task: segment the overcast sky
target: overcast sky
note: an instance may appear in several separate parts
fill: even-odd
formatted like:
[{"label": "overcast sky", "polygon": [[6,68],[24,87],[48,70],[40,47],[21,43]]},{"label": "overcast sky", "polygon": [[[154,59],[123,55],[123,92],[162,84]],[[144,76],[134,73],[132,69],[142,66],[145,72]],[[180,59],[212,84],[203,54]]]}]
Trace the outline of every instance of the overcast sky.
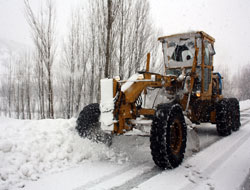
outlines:
[{"label": "overcast sky", "polygon": [[[216,39],[215,46],[216,51],[215,62],[216,65],[223,63],[224,64],[228,64],[232,71],[236,71],[242,65],[250,62],[250,37],[249,33],[250,29],[250,0],[150,0],[152,20],[156,27],[161,29],[164,35],[197,30],[203,30],[212,36]],[[25,19],[23,11],[23,0],[0,0],[0,38],[8,39],[27,44],[31,44],[29,29]],[[83,2],[87,0],[56,0],[58,14],[57,18],[60,24],[60,30],[66,31],[67,16],[70,12],[70,9],[79,1]],[[40,5],[39,0],[30,0],[33,7],[36,8]]]}]

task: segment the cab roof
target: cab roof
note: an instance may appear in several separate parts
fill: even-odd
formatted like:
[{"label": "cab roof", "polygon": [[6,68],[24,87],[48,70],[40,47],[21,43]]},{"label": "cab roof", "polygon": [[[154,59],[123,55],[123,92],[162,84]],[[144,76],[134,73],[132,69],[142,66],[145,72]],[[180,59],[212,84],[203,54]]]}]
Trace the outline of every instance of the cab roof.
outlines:
[{"label": "cab roof", "polygon": [[213,37],[202,31],[195,31],[197,32],[193,32],[181,33],[167,36],[159,37],[158,40],[162,42],[166,39],[169,39],[179,37],[199,37],[197,38],[202,37],[202,38],[204,37],[208,39],[212,42],[215,42],[215,39]]}]

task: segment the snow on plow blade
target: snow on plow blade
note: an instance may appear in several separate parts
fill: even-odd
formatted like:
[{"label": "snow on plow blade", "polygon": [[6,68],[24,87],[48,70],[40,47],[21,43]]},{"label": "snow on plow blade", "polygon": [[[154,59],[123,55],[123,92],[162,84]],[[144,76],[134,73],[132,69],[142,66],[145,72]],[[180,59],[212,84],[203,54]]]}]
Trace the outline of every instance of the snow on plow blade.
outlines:
[{"label": "snow on plow blade", "polygon": [[101,114],[100,118],[101,128],[103,131],[113,131],[113,122],[114,124],[113,117],[114,104],[113,95],[113,79],[102,79],[101,82],[101,101],[100,108]]}]

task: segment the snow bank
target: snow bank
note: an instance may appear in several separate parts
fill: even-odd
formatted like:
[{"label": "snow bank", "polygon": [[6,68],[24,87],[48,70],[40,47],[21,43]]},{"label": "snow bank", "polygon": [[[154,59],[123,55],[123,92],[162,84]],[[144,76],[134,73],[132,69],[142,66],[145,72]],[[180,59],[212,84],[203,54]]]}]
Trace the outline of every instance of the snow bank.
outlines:
[{"label": "snow bank", "polygon": [[115,161],[117,158],[114,152],[103,144],[96,144],[86,139],[80,138],[76,131],[75,132],[76,119],[64,120],[65,119],[47,120],[35,120],[31,121],[27,120],[19,120],[4,118],[0,118],[0,189],[9,189],[15,187],[24,187],[24,180],[35,180],[39,179],[41,174],[61,171],[69,167],[88,161],[105,160]]},{"label": "snow bank", "polygon": [[250,100],[243,100],[245,101],[240,101],[240,110],[244,110],[250,108]]}]

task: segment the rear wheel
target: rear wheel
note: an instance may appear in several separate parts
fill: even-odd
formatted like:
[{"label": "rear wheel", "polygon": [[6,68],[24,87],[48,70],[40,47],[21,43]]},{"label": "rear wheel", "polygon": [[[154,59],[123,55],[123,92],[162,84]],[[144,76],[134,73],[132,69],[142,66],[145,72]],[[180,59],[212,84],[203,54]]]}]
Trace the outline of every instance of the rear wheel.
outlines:
[{"label": "rear wheel", "polygon": [[77,124],[76,129],[80,136],[84,138],[87,138],[91,140],[96,142],[100,142],[104,143],[108,145],[111,145],[112,141],[111,135],[106,133],[101,130],[100,125],[99,118],[101,113],[100,111],[99,104],[97,103],[92,103],[94,104],[90,104],[83,108],[83,110],[81,111],[77,120]]},{"label": "rear wheel", "polygon": [[240,121],[240,112],[239,101],[235,98],[230,98],[228,99],[229,101],[230,106],[229,108],[232,115],[231,114],[232,120],[232,130],[235,131],[239,130],[241,124]]},{"label": "rear wheel", "polygon": [[160,104],[157,108],[152,124],[150,140],[151,144],[150,146],[153,159],[156,165],[163,169],[171,169],[176,167],[181,164],[184,157],[185,150],[186,146],[187,134],[187,129],[181,107],[179,104]]},{"label": "rear wheel", "polygon": [[220,136],[227,136],[231,134],[233,122],[232,113],[232,109],[231,111],[229,99],[223,98],[225,99],[223,99],[217,103],[216,108],[216,123],[217,131]]}]

